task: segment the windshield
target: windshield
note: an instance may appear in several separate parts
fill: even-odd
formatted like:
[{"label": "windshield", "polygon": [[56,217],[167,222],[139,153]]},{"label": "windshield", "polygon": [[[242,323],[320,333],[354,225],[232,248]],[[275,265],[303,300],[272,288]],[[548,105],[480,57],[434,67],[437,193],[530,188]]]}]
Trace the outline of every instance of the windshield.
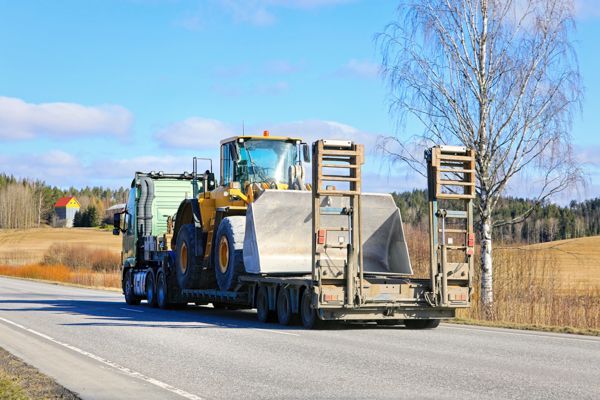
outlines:
[{"label": "windshield", "polygon": [[249,182],[288,183],[289,166],[298,163],[298,155],[295,143],[276,140],[269,140],[251,139],[238,144],[240,156],[240,160],[237,164],[236,173],[234,179],[241,182],[245,181]]}]

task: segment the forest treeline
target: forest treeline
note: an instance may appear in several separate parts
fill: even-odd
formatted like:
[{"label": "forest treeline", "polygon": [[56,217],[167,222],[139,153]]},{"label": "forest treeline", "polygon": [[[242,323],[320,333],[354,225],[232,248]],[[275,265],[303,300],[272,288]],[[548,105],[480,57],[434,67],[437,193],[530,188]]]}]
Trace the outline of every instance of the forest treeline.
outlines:
[{"label": "forest treeline", "polygon": [[[510,221],[533,208],[528,218],[523,222],[501,226],[494,229],[493,234],[496,239],[504,243],[537,243],[588,236],[600,235],[600,198],[590,199],[582,202],[572,201],[568,206],[560,206],[553,203],[545,202],[538,204],[528,199],[509,197],[500,198],[500,202],[494,215],[494,221]],[[428,229],[428,199],[426,190],[414,190],[410,192],[391,193],[402,214],[403,222],[424,229]]]},{"label": "forest treeline", "polygon": [[51,186],[40,180],[18,179],[13,176],[0,173],[0,228],[27,228],[39,226],[45,224],[54,225],[56,221],[54,210],[54,205],[58,199],[64,196],[75,196],[80,203],[82,216],[87,210],[94,209],[99,221],[103,218],[106,209],[112,205],[125,202],[128,190],[124,188],[114,189],[99,187],[87,187],[80,189],[72,187],[65,190],[55,186]]}]

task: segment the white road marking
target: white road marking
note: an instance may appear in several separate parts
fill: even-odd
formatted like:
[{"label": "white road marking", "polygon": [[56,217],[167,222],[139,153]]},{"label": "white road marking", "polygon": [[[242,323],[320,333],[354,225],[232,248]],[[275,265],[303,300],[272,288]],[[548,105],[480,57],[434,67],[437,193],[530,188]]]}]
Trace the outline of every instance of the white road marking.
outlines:
[{"label": "white road marking", "polygon": [[281,331],[268,329],[256,328],[251,328],[252,330],[257,331],[267,332],[285,335],[296,336],[300,336],[300,334],[288,332]]},{"label": "white road marking", "polygon": [[7,323],[35,335],[76,352],[101,363],[112,367],[129,376],[140,379],[163,389],[191,400],[203,400],[203,398],[172,386],[168,384],[145,375],[91,353],[55,339],[47,335],[26,327],[10,320],[0,317],[0,321]]},{"label": "white road marking", "polygon": [[444,327],[452,329],[473,331],[474,330],[481,332],[494,333],[498,333],[511,335],[515,335],[537,337],[549,338],[553,339],[566,340],[574,340],[588,342],[596,343],[600,344],[600,340],[590,338],[590,339],[574,337],[557,336],[550,334],[538,334],[533,332],[529,333],[519,332],[512,332],[501,330],[499,330],[503,328],[497,328],[497,330],[474,328],[476,327],[466,327],[450,326],[450,324],[444,324]]},{"label": "white road marking", "polygon": [[141,313],[145,312],[144,311],[138,310],[127,308],[125,308],[121,307],[120,309],[128,311],[136,312]]}]

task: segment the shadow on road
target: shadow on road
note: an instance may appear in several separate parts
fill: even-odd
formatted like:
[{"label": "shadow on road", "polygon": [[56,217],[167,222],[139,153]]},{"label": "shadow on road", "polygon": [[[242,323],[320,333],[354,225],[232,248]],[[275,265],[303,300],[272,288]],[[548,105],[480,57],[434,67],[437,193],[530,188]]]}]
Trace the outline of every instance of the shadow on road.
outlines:
[{"label": "shadow on road", "polygon": [[[232,310],[216,309],[210,306],[188,306],[182,309],[164,310],[150,307],[146,305],[132,306],[120,302],[99,300],[51,299],[40,299],[31,300],[7,299],[0,300],[0,311],[13,312],[46,312],[79,315],[85,317],[85,322],[64,323],[65,326],[111,326],[134,327],[150,327],[180,329],[200,329],[215,328],[283,330],[288,331],[303,330],[302,326],[284,326],[274,323],[262,323],[256,320],[256,312],[252,310]],[[404,326],[385,326],[373,324],[345,323],[329,323],[323,328],[327,330],[372,329],[404,329]]]}]

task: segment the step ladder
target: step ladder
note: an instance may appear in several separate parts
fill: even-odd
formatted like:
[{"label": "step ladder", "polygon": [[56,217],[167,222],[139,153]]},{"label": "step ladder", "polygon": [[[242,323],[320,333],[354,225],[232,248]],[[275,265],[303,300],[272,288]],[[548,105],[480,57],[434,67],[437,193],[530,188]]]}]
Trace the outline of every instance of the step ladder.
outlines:
[{"label": "step ladder", "polygon": [[474,150],[459,146],[435,146],[424,152],[428,167],[428,182],[430,225],[430,248],[431,292],[425,295],[427,300],[432,306],[443,306],[464,304],[470,302],[470,298],[459,298],[448,291],[448,280],[457,282],[466,281],[470,288],[473,277],[473,257],[475,244],[473,226],[473,201],[476,196],[475,165],[475,155]]},{"label": "step ladder", "polygon": [[361,189],[361,166],[364,162],[364,147],[347,140],[319,140],[313,144],[312,178],[313,182],[312,229],[313,244],[312,249],[312,267],[313,281],[317,283],[319,298],[318,304],[321,304],[321,285],[326,281],[337,282],[344,280],[343,306],[350,308],[360,306],[364,298],[362,294],[363,282],[360,199]]}]

